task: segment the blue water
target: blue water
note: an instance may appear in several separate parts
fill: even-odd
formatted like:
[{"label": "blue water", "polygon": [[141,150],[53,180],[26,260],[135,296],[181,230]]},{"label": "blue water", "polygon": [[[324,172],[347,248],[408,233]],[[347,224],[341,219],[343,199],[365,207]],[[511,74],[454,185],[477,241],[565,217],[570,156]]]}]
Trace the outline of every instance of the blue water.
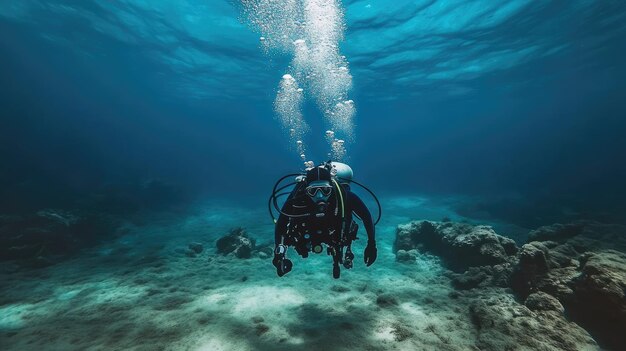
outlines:
[{"label": "blue water", "polygon": [[[348,148],[348,158],[358,177],[382,193],[462,194],[520,199],[530,207],[569,207],[573,212],[615,217],[624,212],[625,128],[625,6],[619,1],[478,1],[468,5],[461,1],[400,1],[391,6],[382,1],[344,1],[347,30],[340,49],[348,58],[354,80],[351,95],[357,104],[356,139]],[[5,2],[0,7],[2,129],[2,207],[10,211],[14,206],[39,207],[67,199],[108,183],[138,182],[146,178],[168,179],[193,194],[266,195],[275,177],[302,166],[273,117],[272,103],[278,82],[289,59],[279,54],[265,55],[259,47],[258,35],[246,24],[236,3],[221,1],[146,2],[140,1],[31,1]],[[312,159],[319,163],[326,157],[326,146],[321,136],[325,128],[319,110],[309,102],[303,112],[313,131],[309,134]]]},{"label": "blue water", "polygon": [[[0,0],[0,215],[25,215],[52,208],[136,218],[124,237],[104,248],[90,248],[95,256],[137,247],[164,255],[197,239],[212,249],[214,240],[233,226],[243,225],[261,242],[273,239],[273,225],[267,214],[267,199],[276,180],[284,174],[301,171],[303,166],[273,108],[280,79],[289,70],[290,54],[263,48],[258,31],[250,24],[238,0]],[[345,161],[353,167],[355,178],[370,187],[381,199],[383,210],[379,265],[351,281],[365,286],[385,275],[388,279],[369,286],[371,291],[401,284],[422,294],[422,285],[438,284],[438,296],[445,300],[451,288],[439,283],[437,264],[427,260],[408,279],[403,268],[396,269],[391,249],[396,226],[414,219],[443,219],[488,224],[523,244],[529,230],[548,224],[584,219],[610,223],[626,223],[626,5],[625,1],[550,0],[343,0],[345,34],[338,47],[348,62],[352,81],[349,98],[355,101],[354,138],[348,141]],[[255,284],[274,277],[273,267],[258,258],[254,274],[249,265],[206,268],[172,255],[174,272],[190,269],[188,287],[195,297],[208,288],[190,277],[231,272],[212,288],[234,286],[244,300],[255,294],[232,282],[244,276]],[[307,158],[319,163],[326,160],[329,149],[323,133],[330,128],[314,98],[307,94],[301,111],[311,130],[306,134]],[[98,274],[82,277],[79,264],[70,263],[47,273],[48,284],[38,294],[69,301],[83,289],[72,286],[82,279],[101,280]],[[125,282],[123,262],[119,271],[109,272],[102,288],[114,295]],[[330,278],[316,270],[321,263],[304,263],[308,286]],[[288,308],[302,305],[297,278],[289,278]],[[205,349],[243,350],[233,337],[229,346],[209,341]],[[0,320],[0,329],[23,329],[20,318]],[[12,278],[17,291],[30,291],[29,279],[21,276]],[[18,316],[31,305],[15,304],[4,309]],[[216,324],[227,331],[239,326],[229,319]],[[415,321],[421,320],[421,309],[412,305],[401,306],[415,313]],[[207,298],[214,302],[233,291],[221,290]],[[124,296],[131,302],[137,291],[133,282]],[[29,310],[37,316],[49,308],[47,304]],[[306,349],[309,338],[291,340]],[[271,341],[250,349],[273,349]],[[374,201],[360,191],[374,212]],[[390,331],[375,331],[385,341]],[[100,299],[87,294],[96,307]],[[271,297],[274,288],[261,287]],[[255,318],[256,309],[245,316]]]}]

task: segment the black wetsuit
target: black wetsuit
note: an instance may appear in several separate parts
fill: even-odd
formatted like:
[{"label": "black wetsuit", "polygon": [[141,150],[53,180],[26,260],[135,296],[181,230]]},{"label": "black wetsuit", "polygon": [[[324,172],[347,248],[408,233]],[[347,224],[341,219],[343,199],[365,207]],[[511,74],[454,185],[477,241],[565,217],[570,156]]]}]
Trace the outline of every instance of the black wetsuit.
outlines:
[{"label": "black wetsuit", "polygon": [[[283,206],[275,227],[275,245],[282,244],[295,247],[297,252],[306,258],[305,249],[297,247],[302,243],[304,233],[310,234],[308,239],[314,246],[317,242],[329,245],[342,244],[348,244],[356,238],[356,229],[353,225],[353,212],[362,221],[368,236],[368,242],[375,243],[375,229],[371,214],[361,199],[350,190],[349,186],[341,185],[341,197],[339,197],[335,186],[333,193],[329,198],[327,208],[323,211],[319,211],[312,199],[305,194],[305,184],[300,183],[294,189]],[[345,218],[342,218],[341,203],[340,198],[343,198]]]}]

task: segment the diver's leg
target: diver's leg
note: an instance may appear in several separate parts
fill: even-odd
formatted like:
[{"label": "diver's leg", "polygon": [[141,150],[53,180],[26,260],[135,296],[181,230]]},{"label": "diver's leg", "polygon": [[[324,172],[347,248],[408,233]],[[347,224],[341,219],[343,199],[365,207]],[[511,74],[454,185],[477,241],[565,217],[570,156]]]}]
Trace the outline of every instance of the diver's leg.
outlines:
[{"label": "diver's leg", "polygon": [[340,267],[338,262],[336,260],[333,265],[333,278],[338,279],[340,278]]},{"label": "diver's leg", "polygon": [[328,254],[332,256],[333,260],[333,278],[338,279],[340,276],[340,268],[339,264],[341,259],[341,255],[340,251],[337,246],[329,246],[328,249]]}]

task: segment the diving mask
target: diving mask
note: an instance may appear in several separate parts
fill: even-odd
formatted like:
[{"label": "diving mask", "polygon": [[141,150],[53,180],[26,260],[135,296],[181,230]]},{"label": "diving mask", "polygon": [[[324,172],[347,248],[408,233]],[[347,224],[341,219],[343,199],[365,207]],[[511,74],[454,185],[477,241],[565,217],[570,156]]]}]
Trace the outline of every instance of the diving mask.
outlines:
[{"label": "diving mask", "polygon": [[318,192],[322,194],[319,196],[323,196],[326,197],[331,195],[332,191],[332,187],[329,185],[323,185],[319,186],[310,186],[306,188],[307,195],[311,196],[309,197],[314,197],[318,196]]}]

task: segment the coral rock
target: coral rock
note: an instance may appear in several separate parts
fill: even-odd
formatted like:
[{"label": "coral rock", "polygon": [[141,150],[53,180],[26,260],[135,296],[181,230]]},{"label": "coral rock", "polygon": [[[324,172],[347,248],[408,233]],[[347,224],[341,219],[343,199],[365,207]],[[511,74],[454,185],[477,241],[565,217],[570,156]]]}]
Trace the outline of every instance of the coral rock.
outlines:
[{"label": "coral rock", "polygon": [[[510,239],[496,234],[490,226],[474,226],[467,224],[445,222],[441,223],[422,221],[398,226],[394,246],[396,252],[401,250],[408,251],[415,248],[428,250],[443,257],[447,265],[452,269],[458,271],[465,271],[470,267],[501,264],[511,259],[518,250],[514,242]],[[401,257],[406,254],[400,253]]]},{"label": "coral rock", "polygon": [[413,249],[408,251],[402,250],[398,250],[396,254],[396,260],[399,262],[410,263],[415,262],[415,261],[417,257],[417,251]]},{"label": "coral rock", "polygon": [[626,254],[611,250],[594,253],[584,258],[580,276],[573,279],[573,289],[576,297],[566,306],[574,319],[587,328],[610,348],[617,348],[626,345],[626,298]]},{"label": "coral rock", "polygon": [[540,308],[546,304],[538,302],[539,294],[546,293],[557,299],[572,320],[585,328],[604,346],[610,349],[619,349],[626,344],[626,299],[626,254],[609,248],[626,249],[625,235],[626,227],[619,225],[610,225],[593,222],[576,222],[572,224],[559,224],[543,227],[531,233],[530,238],[536,240],[546,240],[541,242],[533,241],[523,246],[519,256],[519,262],[511,279],[511,287],[522,299],[527,297],[527,306]]},{"label": "coral rock", "polygon": [[478,337],[477,348],[483,350],[595,350],[599,349],[595,342],[585,330],[563,318],[561,313],[535,313],[525,306],[517,303],[512,296],[498,290],[486,295],[471,305],[469,311],[471,320],[476,328]]},{"label": "coral rock", "polygon": [[564,308],[558,299],[548,294],[542,292],[538,292],[529,295],[525,302],[526,307],[532,310],[537,311],[555,311],[560,313],[564,313]]},{"label": "coral rock", "polygon": [[236,228],[231,230],[229,234],[217,240],[216,244],[218,253],[223,255],[234,254],[238,258],[251,258],[255,245],[254,239],[250,238],[243,228]]},{"label": "coral rock", "polygon": [[549,250],[546,246],[539,242],[532,242],[522,246],[522,248],[519,254],[519,264],[522,269],[530,274],[539,274],[547,272],[549,268],[548,259],[547,257]]}]

